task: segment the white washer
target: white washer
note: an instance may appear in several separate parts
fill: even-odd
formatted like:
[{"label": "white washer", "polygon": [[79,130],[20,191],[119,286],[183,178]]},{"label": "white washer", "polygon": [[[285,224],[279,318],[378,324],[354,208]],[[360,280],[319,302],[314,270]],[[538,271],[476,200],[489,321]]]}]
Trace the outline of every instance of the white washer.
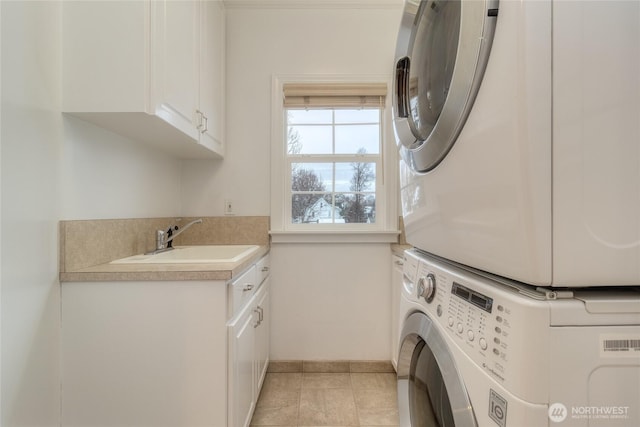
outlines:
[{"label": "white washer", "polygon": [[556,287],[631,286],[640,284],[640,65],[640,1],[527,1],[467,0],[457,1],[407,0],[399,34],[393,107],[395,131],[401,154],[401,198],[407,241],[420,249],[472,267],[531,284]]},{"label": "white washer", "polygon": [[398,360],[398,393],[401,427],[442,426],[472,427],[579,426],[623,427],[640,425],[640,293],[631,287],[616,293],[595,290],[567,291],[527,287],[516,283],[466,270],[440,259],[413,250],[405,252],[404,283],[400,317],[403,325]]}]

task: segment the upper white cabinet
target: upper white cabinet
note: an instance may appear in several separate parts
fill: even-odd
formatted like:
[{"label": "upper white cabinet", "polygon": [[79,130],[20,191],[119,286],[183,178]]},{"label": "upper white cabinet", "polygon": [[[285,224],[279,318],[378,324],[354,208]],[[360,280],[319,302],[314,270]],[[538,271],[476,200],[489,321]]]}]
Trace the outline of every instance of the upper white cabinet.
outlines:
[{"label": "upper white cabinet", "polygon": [[225,30],[225,16],[224,3],[220,1],[202,1],[200,14],[202,31],[200,31],[201,43],[201,50],[208,53],[200,56],[200,76],[199,80],[200,108],[205,117],[201,129],[201,140],[204,145],[216,147],[218,152],[223,152],[225,107]]},{"label": "upper white cabinet", "polygon": [[224,153],[224,101],[225,13],[222,1],[125,1],[63,2],[63,111],[138,141],[150,143],[181,158],[221,158]]}]

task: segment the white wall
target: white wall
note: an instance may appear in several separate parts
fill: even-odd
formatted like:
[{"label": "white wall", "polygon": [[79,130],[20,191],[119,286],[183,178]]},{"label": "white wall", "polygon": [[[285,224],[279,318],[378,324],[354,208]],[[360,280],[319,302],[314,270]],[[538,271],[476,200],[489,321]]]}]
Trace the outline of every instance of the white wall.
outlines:
[{"label": "white wall", "polygon": [[2,426],[23,425],[46,426],[55,424],[58,419],[59,405],[59,369],[58,365],[59,291],[56,278],[57,270],[58,167],[62,127],[56,110],[59,102],[59,94],[57,82],[59,26],[55,18],[58,10],[54,4],[38,6],[2,2],[2,132],[1,136],[2,230],[1,314],[2,334],[2,421]]},{"label": "white wall", "polygon": [[[358,8],[343,7],[334,2],[333,9],[324,7],[310,8],[299,2],[290,8],[269,7],[275,2],[267,2],[263,9],[231,8],[227,11],[227,155],[222,163],[191,162],[183,169],[183,206],[185,215],[198,215],[203,211],[222,216],[224,198],[232,199],[237,215],[270,215],[271,80],[273,75],[327,74],[340,75],[391,75],[396,38],[403,1],[390,2],[361,2]],[[291,359],[319,360],[338,359],[390,359],[389,314],[389,246],[382,244],[273,244],[271,253],[273,258],[272,341],[271,357],[276,360]]]},{"label": "white wall", "polygon": [[181,215],[181,162],[170,156],[66,114],[62,117],[63,129],[63,140],[60,168],[60,219],[89,219],[167,217]]},{"label": "white wall", "polygon": [[58,279],[58,220],[63,219],[115,218],[180,215],[180,162],[115,135],[74,119],[64,118],[60,111],[60,4],[56,2],[21,2],[1,1],[1,10],[2,97],[1,162],[1,270],[0,283],[1,305],[0,425],[4,427],[21,426],[58,426],[60,421],[59,322],[60,293]]},{"label": "white wall", "polygon": [[339,244],[277,244],[272,246],[271,350],[270,355],[272,360],[390,360],[390,300],[391,296],[390,275],[390,253],[388,244]]}]

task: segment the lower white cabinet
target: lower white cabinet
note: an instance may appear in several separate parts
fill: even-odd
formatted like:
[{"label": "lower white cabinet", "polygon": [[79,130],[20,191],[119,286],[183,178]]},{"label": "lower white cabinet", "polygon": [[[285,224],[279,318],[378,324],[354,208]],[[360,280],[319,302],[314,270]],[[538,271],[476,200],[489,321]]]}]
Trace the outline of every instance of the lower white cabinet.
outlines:
[{"label": "lower white cabinet", "polygon": [[254,382],[255,358],[256,349],[254,325],[256,321],[251,307],[247,307],[229,326],[230,342],[230,371],[229,396],[234,396],[229,401],[230,418],[229,426],[244,426],[249,425],[255,406],[255,386]]},{"label": "lower white cabinet", "polygon": [[[217,427],[246,425],[250,420],[269,353],[269,282],[252,266],[242,286],[251,290],[238,293],[242,303],[234,306],[233,284],[222,281],[96,282],[87,283],[71,282],[62,283],[61,334],[61,394],[62,426],[152,426],[157,427],[204,426]],[[258,265],[268,264],[268,255]]]},{"label": "lower white cabinet", "polygon": [[178,281],[174,282],[106,282],[62,284],[61,331],[61,391],[62,427],[119,426],[225,426],[227,405],[226,386],[227,366],[226,285],[224,281]]},{"label": "lower white cabinet", "polygon": [[265,377],[269,361],[270,341],[270,279],[268,276],[262,284],[262,291],[257,296],[257,306],[260,316],[260,321],[256,327],[256,364],[255,381],[257,388],[256,400]]},{"label": "lower white cabinet", "polygon": [[401,257],[396,255],[392,255],[391,260],[392,265],[391,270],[392,277],[391,280],[391,321],[391,361],[395,369],[397,369],[397,364],[399,348],[399,339],[401,324],[399,317],[399,309],[403,283],[403,269],[404,259]]},{"label": "lower white cabinet", "polygon": [[229,323],[229,415],[228,426],[243,427],[249,426],[266,372],[269,359],[270,314],[269,305],[269,276],[259,286],[258,290],[251,300]]}]

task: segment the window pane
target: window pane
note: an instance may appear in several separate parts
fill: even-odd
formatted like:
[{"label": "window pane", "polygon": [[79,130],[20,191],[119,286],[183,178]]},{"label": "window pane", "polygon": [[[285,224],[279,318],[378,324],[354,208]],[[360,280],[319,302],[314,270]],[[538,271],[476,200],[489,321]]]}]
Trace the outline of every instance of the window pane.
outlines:
[{"label": "window pane", "polygon": [[333,191],[333,163],[293,163],[291,166],[291,175],[292,191],[306,191],[304,192],[317,191],[321,192],[328,191]]},{"label": "window pane", "polygon": [[311,125],[305,126],[297,125],[295,126],[290,126],[288,130],[288,143],[289,147],[288,152],[291,154],[330,154],[333,152],[332,141],[332,125]]},{"label": "window pane", "polygon": [[348,123],[379,123],[380,117],[380,110],[376,109],[335,109],[335,120],[337,124]]},{"label": "window pane", "polygon": [[332,203],[332,199],[330,194],[312,194],[298,193],[292,195],[292,223],[324,223],[345,222],[340,215],[339,210]]},{"label": "window pane", "polygon": [[289,125],[296,124],[332,124],[332,111],[327,109],[320,109],[300,110],[290,109],[286,111]]},{"label": "window pane", "polygon": [[375,194],[358,194],[348,193],[336,195],[336,203],[340,208],[341,215],[346,223],[375,223],[376,218],[375,209]]},{"label": "window pane", "polygon": [[291,216],[290,220],[292,224],[306,224],[375,223],[376,218],[375,211],[377,169],[381,150],[381,110],[373,108],[365,109],[287,109],[287,153],[290,157],[290,172],[291,186],[289,195],[291,203]]},{"label": "window pane", "polygon": [[364,192],[375,191],[376,171],[376,167],[375,163],[365,162],[355,162],[351,163],[336,163],[335,191],[346,192],[350,191],[359,192]]},{"label": "window pane", "polygon": [[374,154],[378,154],[380,149],[380,132],[379,125],[342,125],[335,128],[336,147],[335,149],[337,154],[354,154],[358,153],[363,149],[365,153]]}]

